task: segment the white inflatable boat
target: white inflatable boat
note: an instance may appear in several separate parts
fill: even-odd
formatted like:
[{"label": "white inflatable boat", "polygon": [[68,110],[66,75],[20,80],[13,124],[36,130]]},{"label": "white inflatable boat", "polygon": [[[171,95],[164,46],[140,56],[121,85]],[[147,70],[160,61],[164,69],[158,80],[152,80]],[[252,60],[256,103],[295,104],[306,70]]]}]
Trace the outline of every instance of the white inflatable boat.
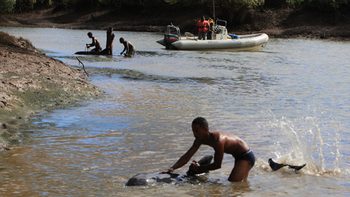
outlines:
[{"label": "white inflatable boat", "polygon": [[198,40],[198,37],[193,36],[180,36],[180,29],[173,25],[168,25],[166,33],[164,35],[164,39],[157,41],[160,44],[164,46],[168,49],[183,50],[214,50],[237,51],[254,51],[259,50],[267,44],[269,38],[267,34],[263,33],[246,35],[242,35],[228,34],[225,26],[221,25],[214,25],[213,30],[211,34],[212,39],[208,40]]},{"label": "white inflatable boat", "polygon": [[241,35],[236,39],[230,39],[230,38],[223,40],[200,40],[188,38],[183,38],[179,40],[172,43],[171,44],[175,49],[182,50],[236,50],[243,51],[258,50],[265,46],[268,40],[268,35],[264,33],[260,33],[262,34]]}]

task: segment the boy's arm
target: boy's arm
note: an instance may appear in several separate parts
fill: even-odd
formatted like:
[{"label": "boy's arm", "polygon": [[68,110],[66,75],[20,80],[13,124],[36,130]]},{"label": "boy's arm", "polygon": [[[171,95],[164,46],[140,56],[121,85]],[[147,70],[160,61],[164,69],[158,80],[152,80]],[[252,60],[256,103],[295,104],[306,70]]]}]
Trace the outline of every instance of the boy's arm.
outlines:
[{"label": "boy's arm", "polygon": [[172,172],[174,170],[180,168],[186,164],[197,151],[199,148],[201,144],[195,140],[193,143],[193,144],[189,150],[183,155],[179,158],[179,159],[168,171],[168,172]]},{"label": "boy's arm", "polygon": [[127,46],[123,43],[124,48],[122,52],[119,54],[123,54],[127,49]]},{"label": "boy's arm", "polygon": [[223,160],[224,150],[224,143],[223,141],[219,141],[217,145],[214,148],[215,152],[214,157],[214,162],[208,165],[202,166],[198,166],[198,164],[195,168],[194,166],[194,170],[196,174],[199,174],[213,170],[215,170],[221,168],[222,160]]},{"label": "boy's arm", "polygon": [[95,39],[92,38],[92,43],[91,44],[87,44],[87,46],[88,48],[94,46],[95,46]]}]

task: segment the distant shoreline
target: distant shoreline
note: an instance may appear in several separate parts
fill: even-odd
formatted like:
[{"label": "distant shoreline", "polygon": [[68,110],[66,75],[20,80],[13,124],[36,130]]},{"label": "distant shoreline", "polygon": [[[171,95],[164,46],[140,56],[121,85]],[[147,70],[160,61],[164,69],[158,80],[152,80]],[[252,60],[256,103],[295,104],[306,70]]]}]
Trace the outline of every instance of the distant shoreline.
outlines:
[{"label": "distant shoreline", "polygon": [[[58,28],[81,29],[105,29],[110,26],[119,31],[157,32],[164,32],[165,26],[171,23],[180,27],[183,33],[187,31],[195,33],[195,21],[202,13],[200,10],[189,13],[190,12],[167,15],[164,13],[149,16],[140,14],[133,14],[123,13],[107,10],[103,10],[91,12],[77,12],[68,11],[54,12],[53,9],[45,9],[21,14],[0,15],[0,26],[25,27],[41,27]],[[270,37],[281,38],[308,38],[323,39],[350,40],[350,17],[343,17],[348,20],[344,20],[337,21],[332,15],[320,13],[316,13],[304,11],[297,11],[289,9],[281,9],[277,10],[248,10],[246,14],[248,23],[233,26],[232,21],[228,20],[228,28],[229,32],[237,34],[248,34],[262,32],[267,33]]]}]

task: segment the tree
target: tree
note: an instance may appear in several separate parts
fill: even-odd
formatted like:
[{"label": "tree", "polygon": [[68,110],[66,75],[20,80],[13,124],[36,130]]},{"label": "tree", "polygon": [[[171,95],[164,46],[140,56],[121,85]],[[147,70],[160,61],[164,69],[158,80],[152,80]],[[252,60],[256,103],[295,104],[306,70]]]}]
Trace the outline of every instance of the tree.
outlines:
[{"label": "tree", "polygon": [[14,9],[15,3],[16,5],[16,0],[0,0],[0,13],[11,13]]}]

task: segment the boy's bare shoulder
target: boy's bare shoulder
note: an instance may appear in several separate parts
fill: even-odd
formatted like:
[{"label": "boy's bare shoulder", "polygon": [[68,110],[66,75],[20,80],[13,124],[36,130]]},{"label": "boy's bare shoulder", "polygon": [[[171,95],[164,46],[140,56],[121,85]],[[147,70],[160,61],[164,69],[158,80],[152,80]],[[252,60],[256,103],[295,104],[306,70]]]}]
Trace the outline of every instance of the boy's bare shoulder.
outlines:
[{"label": "boy's bare shoulder", "polygon": [[237,138],[239,137],[231,133],[220,131],[213,131],[212,133],[218,136],[223,137],[232,137]]},{"label": "boy's bare shoulder", "polygon": [[215,137],[216,135],[219,140],[220,138],[220,141],[233,141],[231,142],[238,141],[242,141],[238,136],[231,133],[224,132],[218,131],[212,133],[215,133]]}]

